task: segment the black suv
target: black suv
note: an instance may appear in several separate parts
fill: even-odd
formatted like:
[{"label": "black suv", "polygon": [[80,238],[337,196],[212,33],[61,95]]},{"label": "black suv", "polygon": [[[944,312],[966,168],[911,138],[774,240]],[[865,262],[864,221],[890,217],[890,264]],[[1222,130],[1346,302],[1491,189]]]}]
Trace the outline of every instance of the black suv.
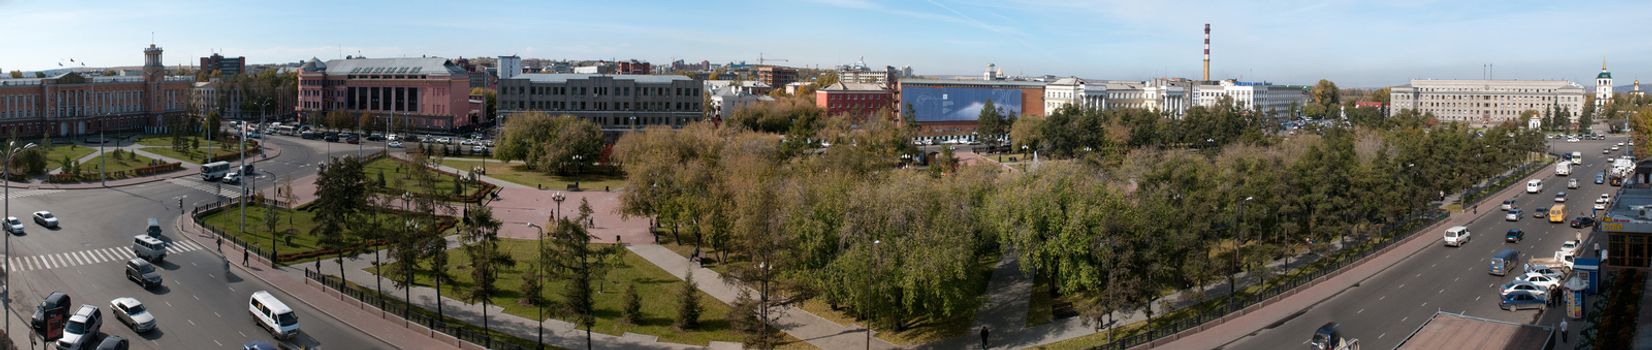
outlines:
[{"label": "black suv", "polygon": [[153,264],[141,258],[135,258],[127,261],[125,269],[125,274],[128,279],[141,285],[146,288],[153,288],[162,284],[162,279]]},{"label": "black suv", "polygon": [[1573,228],[1579,228],[1590,227],[1594,226],[1596,222],[1594,218],[1589,217],[1585,216],[1578,216],[1573,219],[1569,222],[1569,226]]}]

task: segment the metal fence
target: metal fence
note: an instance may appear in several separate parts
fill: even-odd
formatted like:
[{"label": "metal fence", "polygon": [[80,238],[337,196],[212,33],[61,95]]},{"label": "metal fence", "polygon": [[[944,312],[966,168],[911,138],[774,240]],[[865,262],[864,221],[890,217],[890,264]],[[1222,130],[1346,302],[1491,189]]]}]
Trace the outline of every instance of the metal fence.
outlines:
[{"label": "metal fence", "polygon": [[403,301],[364,287],[349,284],[343,279],[337,276],[328,275],[306,268],[304,273],[307,278],[348,297],[352,298],[366,305],[377,307],[389,314],[397,315],[408,321],[451,336],[460,340],[476,344],[482,344],[491,349],[516,350],[536,349],[535,341],[502,334],[486,332],[471,324],[448,317],[440,317],[421,307],[411,307]]},{"label": "metal fence", "polygon": [[[202,218],[216,211],[232,206],[236,206],[239,202],[236,200],[211,202],[196,206],[191,214],[194,221],[203,228],[212,233],[220,239],[237,246],[241,247],[252,255],[268,260],[273,261],[274,257],[271,249],[257,246],[245,241],[234,235],[228,234],[223,230],[205,222]],[[255,205],[252,202],[248,205]]]}]

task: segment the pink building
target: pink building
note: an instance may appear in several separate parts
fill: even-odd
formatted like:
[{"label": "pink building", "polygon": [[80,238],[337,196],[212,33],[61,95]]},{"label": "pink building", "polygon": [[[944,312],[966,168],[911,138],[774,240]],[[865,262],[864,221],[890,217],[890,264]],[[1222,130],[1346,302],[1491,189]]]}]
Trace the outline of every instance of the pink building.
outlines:
[{"label": "pink building", "polygon": [[469,73],[450,60],[442,58],[393,58],[379,59],[353,58],[323,62],[313,58],[302,65],[299,76],[299,102],[296,109],[305,124],[319,124],[321,118],[334,111],[341,111],[358,118],[363,114],[393,118],[396,125],[405,125],[408,129],[430,132],[460,131],[477,122],[477,113],[469,101]]},{"label": "pink building", "polygon": [[95,135],[100,131],[157,133],[165,131],[165,117],[184,114],[193,83],[193,76],[165,76],[161,48],[151,45],[144,49],[145,61],[141,76],[125,76],[105,77],[71,72],[43,78],[0,79],[0,136],[16,133],[33,139],[47,133],[57,137]]},{"label": "pink building", "polygon": [[893,93],[883,85],[866,83],[850,83],[841,82],[818,89],[815,93],[815,102],[817,106],[826,110],[829,115],[847,115],[855,117],[865,117],[870,116],[885,108],[895,110]]}]

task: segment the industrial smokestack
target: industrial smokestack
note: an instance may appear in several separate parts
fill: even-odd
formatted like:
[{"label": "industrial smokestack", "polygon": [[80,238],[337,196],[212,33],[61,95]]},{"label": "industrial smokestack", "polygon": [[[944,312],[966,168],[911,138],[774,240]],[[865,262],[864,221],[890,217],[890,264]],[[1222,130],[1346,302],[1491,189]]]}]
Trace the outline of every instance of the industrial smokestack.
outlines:
[{"label": "industrial smokestack", "polygon": [[1210,81],[1210,24],[1206,23],[1204,26],[1204,37],[1203,60],[1203,70],[1202,81]]}]

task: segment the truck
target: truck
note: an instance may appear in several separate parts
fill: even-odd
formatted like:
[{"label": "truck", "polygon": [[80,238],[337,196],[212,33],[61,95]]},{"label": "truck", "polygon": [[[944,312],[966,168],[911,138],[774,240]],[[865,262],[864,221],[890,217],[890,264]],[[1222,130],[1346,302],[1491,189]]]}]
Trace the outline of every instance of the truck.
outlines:
[{"label": "truck", "polygon": [[1561,251],[1555,251],[1552,257],[1535,257],[1528,260],[1528,265],[1542,265],[1552,267],[1562,267],[1568,271],[1572,269],[1575,257],[1571,252]]},{"label": "truck", "polygon": [[1555,176],[1569,176],[1572,171],[1572,163],[1568,161],[1562,161],[1557,163],[1555,169]]},{"label": "truck", "polygon": [[1611,186],[1621,186],[1625,179],[1631,176],[1635,166],[1633,160],[1626,157],[1614,160],[1611,168],[1608,172],[1608,178]]},{"label": "truck", "polygon": [[1317,329],[1309,342],[1310,348],[1316,350],[1356,350],[1360,349],[1359,340],[1345,337],[1340,333],[1337,322],[1328,322]]}]

